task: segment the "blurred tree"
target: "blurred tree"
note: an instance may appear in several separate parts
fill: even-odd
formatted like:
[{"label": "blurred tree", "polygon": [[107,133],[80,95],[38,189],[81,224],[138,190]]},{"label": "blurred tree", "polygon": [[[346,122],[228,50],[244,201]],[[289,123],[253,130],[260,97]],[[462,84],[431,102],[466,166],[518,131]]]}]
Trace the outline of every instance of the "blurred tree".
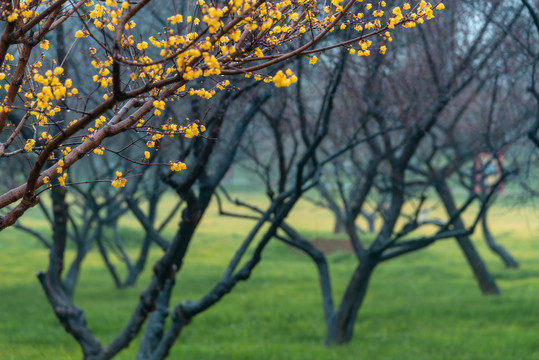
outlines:
[{"label": "blurred tree", "polygon": [[[426,247],[442,239],[456,238],[485,294],[498,294],[499,289],[469,237],[481,220],[499,184],[509,173],[502,169],[495,183],[480,195],[471,190],[463,202],[457,202],[451,192],[449,178],[460,168],[473,162],[476,152],[490,149],[494,154],[502,145],[494,139],[492,120],[488,115],[481,119],[470,108],[470,103],[482,102],[481,89],[497,76],[499,60],[506,50],[502,45],[509,34],[499,28],[492,18],[503,2],[492,2],[486,10],[492,16],[478,17],[473,33],[466,22],[458,21],[463,17],[473,17],[476,11],[465,4],[451,3],[452,13],[438,22],[431,23],[424,32],[419,29],[419,36],[403,39],[399,48],[388,56],[374,58],[364,64],[350,60],[347,78],[354,78],[354,82],[346,82],[335,103],[334,118],[328,137],[318,150],[318,156],[338,153],[342,156],[324,164],[331,169],[324,171],[323,184],[336,183],[335,190],[328,194],[340,208],[351,247],[357,259],[357,264],[339,304],[335,305],[328,263],[324,254],[288,224],[282,223],[279,239],[304,251],[315,263],[319,273],[325,319],[327,324],[326,344],[342,344],[351,341],[356,317],[366,294],[371,276],[376,267],[386,261]],[[263,160],[257,152],[258,146],[251,145],[251,154],[257,165],[251,170],[261,176],[270,196],[283,181],[275,181],[275,174],[287,173],[286,161],[280,166],[282,155]],[[380,208],[380,225],[373,239],[358,233],[356,223],[369,198],[379,199],[382,193],[387,201]],[[306,107],[300,95],[295,97],[298,113],[275,111],[267,120],[283,125],[295,118],[298,123],[315,124],[321,113]],[[436,221],[421,219],[429,189],[435,189],[447,210],[447,218]],[[517,116],[509,119],[498,129],[507,135],[502,142],[514,142],[522,132],[509,136],[521,118]],[[245,200],[230,200],[255,212],[254,217],[263,213]],[[464,119],[478,125],[474,133],[454,126],[463,124]],[[509,28],[520,18],[521,7],[507,17]],[[474,219],[467,226],[460,218],[466,211]],[[246,137],[248,144],[257,144],[262,138]],[[452,141],[470,135],[470,143]],[[344,144],[354,144],[341,153]],[[483,141],[476,147],[471,147],[478,139]],[[269,133],[277,126],[273,125],[265,130]],[[473,208],[469,205],[478,200],[479,205]],[[301,86],[302,74],[298,72]]]},{"label": "blurred tree", "polygon": [[[205,132],[210,139],[217,138],[226,127],[240,139],[250,115],[264,104],[265,97],[253,96],[242,123],[224,123],[226,106],[219,107],[204,125],[201,116],[163,119],[164,110],[187,97],[213,98],[219,90],[231,94],[229,75],[243,75],[284,88],[298,80],[291,69],[271,67],[303,54],[314,64],[320,54],[338,47],[367,57],[373,51],[385,53],[391,37],[389,31],[401,25],[407,29],[434,17],[434,11],[445,8],[440,0],[434,4],[422,1],[412,5],[403,0],[389,8],[383,0],[374,6],[353,0],[334,0],[331,5],[314,0],[286,1],[243,0],[209,2],[197,0],[167,3],[165,8],[160,1],[107,1],[21,0],[0,3],[1,20],[5,25],[0,41],[0,76],[5,94],[0,105],[0,157],[2,161],[16,159],[23,164],[20,175],[0,194],[0,230],[13,225],[28,209],[39,204],[39,194],[49,188],[68,186],[68,169],[88,155],[99,156],[107,151],[125,159],[127,149],[139,147],[140,153],[129,158],[129,167],[117,169],[105,181],[118,188],[125,187],[143,166],[160,165],[170,170],[163,178],[186,203],[177,233],[154,268],[154,274],[126,326],[108,346],[103,346],[87,326],[84,312],[73,304],[63,287],[62,277],[68,220],[64,190],[53,193],[54,232],[48,271],[38,275],[48,299],[62,325],[79,343],[86,359],[108,359],[114,357],[138,335],[149,316],[166,319],[168,312],[159,305],[166,303],[177,272],[181,267],[188,245],[213,193],[228,167],[229,159],[214,168],[208,168],[208,160],[217,148],[214,141],[206,141],[199,136]],[[295,166],[295,183],[289,190],[280,185],[278,195],[257,228],[270,218],[272,222],[248,268],[233,273],[238,264],[234,258],[224,283],[199,302],[177,306],[171,315],[172,323],[165,334],[162,327],[148,326],[142,344],[140,358],[163,359],[184,325],[197,313],[202,311],[226,294],[237,281],[248,278],[249,268],[259,261],[260,252],[294,204],[319,172],[313,155],[329,128],[329,116],[324,116],[311,131],[300,123],[304,146]],[[152,152],[163,148],[168,137],[195,139],[178,151],[166,149],[166,159],[161,163],[150,163]],[[341,75],[334,75],[324,102],[326,111],[330,111],[335,87]],[[86,71],[81,79],[76,70],[82,64],[91,64],[94,68],[90,83]],[[223,154],[231,159],[238,148],[233,138]],[[330,36],[332,32],[346,30],[347,39]],[[66,62],[72,56],[80,59],[76,67],[69,67]],[[140,26],[154,15],[163,22]],[[172,174],[186,169],[189,157],[193,162],[179,179]],[[56,42],[57,54],[51,56],[47,50]],[[127,134],[127,143],[118,140],[121,133]]]}]

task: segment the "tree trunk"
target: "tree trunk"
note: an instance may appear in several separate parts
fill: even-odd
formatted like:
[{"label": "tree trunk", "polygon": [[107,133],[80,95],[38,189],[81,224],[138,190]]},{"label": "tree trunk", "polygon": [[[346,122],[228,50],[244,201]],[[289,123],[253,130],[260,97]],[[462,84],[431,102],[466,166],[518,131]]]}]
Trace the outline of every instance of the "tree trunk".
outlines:
[{"label": "tree trunk", "polygon": [[325,342],[326,345],[340,345],[349,343],[353,336],[355,320],[365,297],[370,279],[375,267],[378,263],[378,259],[370,256],[366,256],[357,267],[349,283],[338,310],[334,316],[332,317],[327,325],[327,332]]},{"label": "tree trunk", "polygon": [[336,234],[344,233],[346,228],[344,220],[343,213],[341,209],[329,191],[323,183],[319,183],[316,188],[327,204],[327,208],[333,213],[335,221],[334,226],[333,233]]},{"label": "tree trunk", "polygon": [[125,281],[124,285],[128,287],[134,286],[137,280],[139,275],[143,272],[152,242],[152,239],[150,235],[146,233],[145,238],[140,251],[138,260],[133,267],[129,269],[129,272]]},{"label": "tree trunk", "polygon": [[361,214],[367,222],[368,226],[368,232],[372,234],[373,233],[375,232],[375,223],[377,216],[376,210],[375,210],[371,213],[369,213],[365,211],[361,211]]},{"label": "tree trunk", "polygon": [[64,291],[70,300],[72,300],[74,295],[75,288],[79,277],[81,266],[84,259],[90,249],[90,247],[83,244],[77,243],[77,250],[76,257],[71,264],[68,271],[64,278],[62,283]]},{"label": "tree trunk", "polygon": [[334,212],[334,220],[335,218],[334,225],[333,234],[340,234],[345,232],[345,227],[346,229],[342,215],[340,211],[338,212]]},{"label": "tree trunk", "polygon": [[[484,295],[497,295],[501,293],[493,277],[490,273],[481,257],[473,245],[470,239],[467,235],[462,236],[457,236],[456,239],[469,264],[472,269],[481,290]],[[437,176],[435,183],[436,190],[445,207],[449,217],[453,217],[458,211],[450,190],[442,176]],[[455,230],[464,230],[465,228],[464,224],[459,216],[455,219],[454,224]]]},{"label": "tree trunk", "polygon": [[482,222],[482,226],[484,237],[490,249],[500,257],[504,263],[506,267],[515,269],[519,267],[519,264],[504,247],[496,242],[488,227],[487,220],[487,210],[483,215],[481,220]]},{"label": "tree trunk", "polygon": [[136,359],[139,360],[146,360],[150,358],[162,339],[164,332],[165,321],[169,315],[169,306],[172,289],[174,285],[174,277],[166,280],[164,288],[157,297],[155,304],[155,309],[149,316],[144,333],[142,337],[138,353]]},{"label": "tree trunk", "polygon": [[51,189],[51,193],[53,212],[53,224],[52,228],[53,232],[54,249],[51,249],[51,257],[56,261],[51,261],[51,269],[54,268],[54,270],[49,270],[49,273],[60,286],[61,282],[61,277],[64,267],[64,255],[67,239],[67,203],[65,202],[66,192],[67,192],[65,187],[60,187],[56,186]]}]

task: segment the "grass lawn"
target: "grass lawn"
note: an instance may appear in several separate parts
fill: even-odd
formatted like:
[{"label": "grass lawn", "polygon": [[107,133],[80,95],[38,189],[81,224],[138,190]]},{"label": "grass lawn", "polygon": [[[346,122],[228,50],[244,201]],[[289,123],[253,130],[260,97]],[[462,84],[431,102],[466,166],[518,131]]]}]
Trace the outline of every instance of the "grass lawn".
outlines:
[{"label": "grass lawn", "polygon": [[[539,359],[539,247],[534,235],[539,234],[538,213],[532,209],[510,211],[501,206],[491,212],[492,231],[521,263],[520,270],[508,270],[484,245],[479,234],[473,239],[503,291],[501,296],[483,298],[454,240],[446,240],[422,251],[382,264],[375,271],[366,300],[359,314],[352,344],[339,348],[323,347],[324,331],[320,294],[314,267],[306,257],[277,242],[270,245],[250,280],[237,286],[224,300],[196,318],[182,333],[172,352],[171,359],[370,359]],[[0,359],[67,359],[82,358],[78,345],[61,327],[52,312],[35,276],[36,270],[46,270],[48,253],[35,240],[13,229],[0,232]],[[185,266],[178,275],[173,302],[200,298],[215,284],[235,249],[249,229],[250,221],[219,217],[213,207],[206,215],[186,258]],[[74,302],[86,310],[87,320],[93,332],[106,344],[122,328],[150,274],[146,272],[134,288],[116,290],[98,255],[93,252],[85,261]],[[305,202],[300,204],[287,220],[308,237],[327,237],[332,218],[328,213]],[[336,298],[340,296],[355,264],[352,255],[342,252],[329,254]],[[45,222],[37,215],[28,214],[25,223],[47,231]],[[119,359],[134,359],[138,342],[120,354]],[[122,223],[127,231],[133,231],[134,221],[128,218]],[[153,249],[153,262],[160,251]]]}]

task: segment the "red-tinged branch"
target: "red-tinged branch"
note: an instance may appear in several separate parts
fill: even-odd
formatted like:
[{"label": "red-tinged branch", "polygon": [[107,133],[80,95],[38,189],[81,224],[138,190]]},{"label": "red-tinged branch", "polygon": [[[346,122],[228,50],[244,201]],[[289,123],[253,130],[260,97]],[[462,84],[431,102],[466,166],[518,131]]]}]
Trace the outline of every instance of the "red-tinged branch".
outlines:
[{"label": "red-tinged branch", "polygon": [[0,40],[0,67],[2,67],[3,63],[4,63],[7,52],[11,43],[10,40],[10,36],[13,31],[15,27],[15,22],[8,22]]},{"label": "red-tinged branch", "polygon": [[[46,146],[40,154],[28,177],[26,184],[17,187],[0,196],[0,208],[3,208],[21,199],[23,200],[13,209],[0,219],[0,231],[11,225],[31,207],[35,206],[40,201],[35,195],[36,189],[43,185],[45,178],[51,179],[58,176],[58,165],[53,166],[41,173],[41,170],[52,153],[63,143],[78,131],[83,129],[94,119],[113,107],[117,103],[111,98],[101,104],[85,117],[55,136]],[[129,110],[138,104],[138,100],[132,99],[125,104],[121,111],[110,120],[107,126],[97,132],[90,138],[76,148],[64,158],[64,167],[65,171],[101,143],[106,138],[114,136],[134,126],[138,120],[153,109],[153,99],[145,102],[140,108],[124,120],[120,120]],[[164,99],[170,97],[184,82],[180,82],[162,92],[159,98]]]},{"label": "red-tinged branch", "polygon": [[[22,49],[17,64],[6,98],[3,103],[4,107],[11,108],[19,89],[22,84],[22,81],[25,74],[25,70],[28,63],[32,48],[29,44],[25,44]],[[9,111],[0,112],[0,134],[4,129],[9,113]]]}]

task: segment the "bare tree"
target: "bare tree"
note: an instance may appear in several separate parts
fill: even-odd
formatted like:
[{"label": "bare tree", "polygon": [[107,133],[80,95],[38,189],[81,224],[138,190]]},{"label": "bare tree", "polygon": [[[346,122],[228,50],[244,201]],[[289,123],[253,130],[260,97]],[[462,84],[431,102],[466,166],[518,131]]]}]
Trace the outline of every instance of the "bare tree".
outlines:
[{"label": "bare tree", "polygon": [[[450,118],[453,107],[459,108],[467,97],[474,99],[473,94],[488,73],[485,69],[494,62],[506,33],[498,29],[489,17],[481,18],[475,32],[471,33],[457,21],[463,10],[461,7],[441,24],[420,35],[418,42],[407,42],[407,47],[393,54],[401,60],[384,63],[383,59],[375,59],[362,67],[353,67],[356,82],[347,85],[353,90],[342,96],[346,101],[342,107],[352,107],[356,115],[352,118],[349,111],[335,123],[344,125],[331,130],[346,134],[335,143],[346,144],[345,139],[363,138],[366,146],[358,144],[349,148],[358,149],[357,155],[347,154],[348,165],[358,174],[349,192],[345,192],[345,163],[333,165],[333,169],[339,174],[336,196],[340,196],[346,212],[346,230],[358,263],[338,306],[334,301],[327,260],[323,253],[289,225],[283,222],[279,239],[304,251],[316,264],[319,274],[327,331],[326,344],[342,344],[351,341],[355,320],[367,291],[371,276],[376,267],[384,262],[426,247],[442,239],[456,238],[476,276],[482,291],[487,294],[499,292],[494,280],[469,239],[480,220],[500,181],[505,177],[506,173],[480,198],[472,191],[460,205],[455,202],[446,179],[448,167],[435,169],[426,185],[436,188],[448,212],[447,218],[434,223],[438,230],[421,235],[416,231],[431,222],[421,221],[420,215],[426,200],[424,183],[411,173],[425,144],[429,142],[437,125]],[[382,224],[373,241],[368,241],[357,232],[356,221],[370,194],[375,192],[387,193],[387,205],[380,211]],[[470,203],[479,201],[478,209],[473,215],[472,225],[466,227],[461,220],[462,213],[471,212]],[[306,124],[306,107],[297,96],[299,121]],[[267,165],[254,170],[268,178],[275,172]],[[234,203],[261,214],[260,210],[244,201],[234,199]],[[457,49],[453,44],[464,33],[466,41]],[[501,3],[494,3],[488,10],[494,14]],[[412,203],[415,207],[410,211],[403,209],[406,202]],[[268,194],[272,194],[271,181],[265,180]],[[518,19],[518,11],[509,19],[509,23]],[[415,96],[416,101],[406,101]],[[451,57],[453,50],[459,53]],[[426,81],[419,82],[421,75]],[[335,118],[343,114],[334,113]]]}]

